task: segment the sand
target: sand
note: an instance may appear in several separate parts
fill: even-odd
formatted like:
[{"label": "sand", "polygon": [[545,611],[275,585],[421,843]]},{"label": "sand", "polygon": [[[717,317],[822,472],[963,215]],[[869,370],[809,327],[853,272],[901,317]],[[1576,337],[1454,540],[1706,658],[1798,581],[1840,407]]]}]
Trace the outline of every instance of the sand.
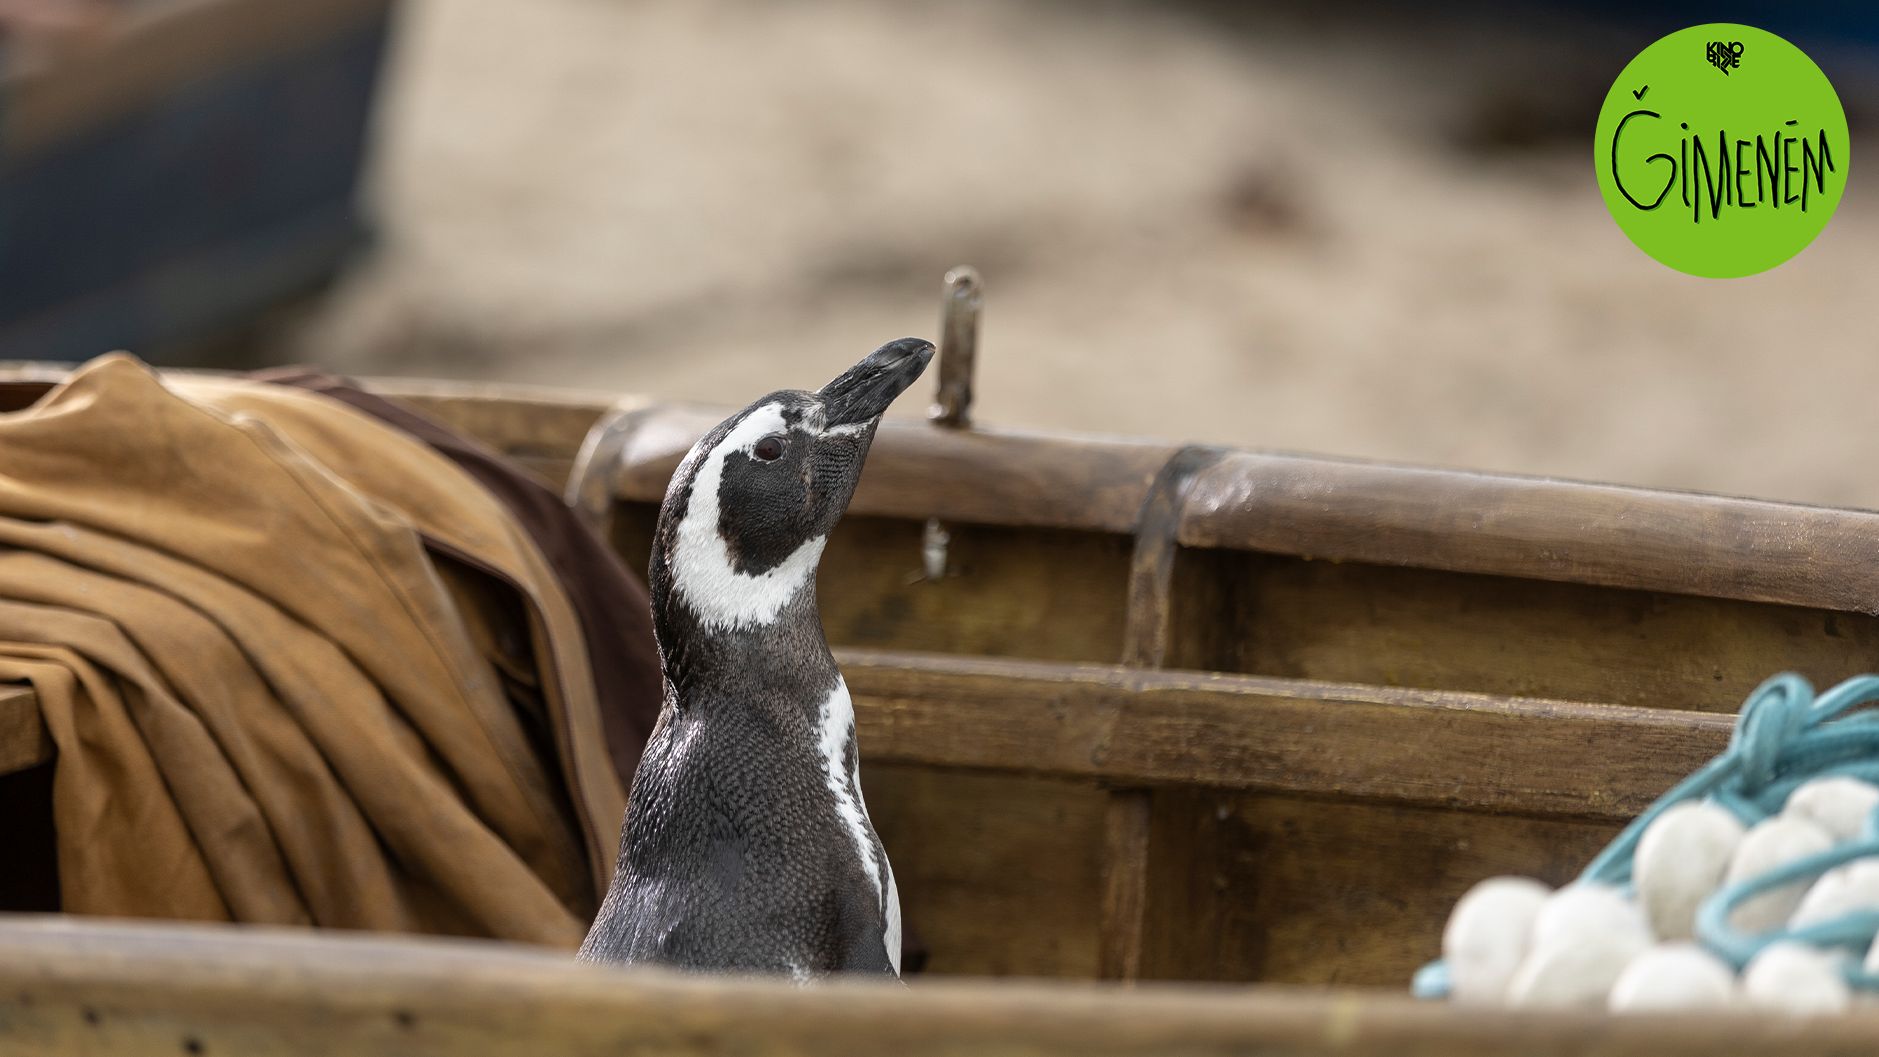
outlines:
[{"label": "sand", "polygon": [[[773,388],[813,388],[888,338],[935,335],[941,274],[952,264],[974,263],[987,280],[977,418],[998,424],[1132,434],[1879,508],[1879,477],[1865,462],[1879,447],[1879,334],[1870,323],[1879,274],[1879,202],[1856,139],[1853,177],[1839,213],[1814,245],[1784,266],[1744,280],[1702,280],[1670,271],[1631,246],[1608,216],[1591,173],[1590,109],[1640,40],[1606,26],[1531,18],[1521,23],[1361,9],[1321,22],[1299,9],[963,0],[943,5],[878,0],[407,0],[379,126],[368,198],[384,232],[379,251],[348,275],[288,351],[350,371],[493,379],[641,392],[740,405]],[[922,412],[926,385],[894,413]]]}]

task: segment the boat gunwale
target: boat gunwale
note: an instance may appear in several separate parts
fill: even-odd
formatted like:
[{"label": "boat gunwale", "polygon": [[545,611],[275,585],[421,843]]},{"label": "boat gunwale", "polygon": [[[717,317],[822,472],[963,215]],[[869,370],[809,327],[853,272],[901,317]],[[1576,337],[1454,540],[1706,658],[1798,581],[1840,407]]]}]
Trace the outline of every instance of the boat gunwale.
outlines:
[{"label": "boat gunwale", "polygon": [[1006,1054],[1247,1053],[1371,1055],[1520,1053],[1562,1055],[1780,1054],[1789,1057],[1847,1052],[1879,1035],[1879,1010],[1801,1021],[1779,1013],[1739,1011],[1611,1016],[1597,1010],[1521,1011],[1418,1002],[1387,989],[1211,984],[1111,984],[1038,980],[918,979],[905,988],[884,980],[836,979],[805,986],[780,980],[583,964],[555,951],[493,941],[372,935],[243,926],[110,921],[25,915],[0,917],[0,1033],[20,1055],[95,1049],[141,1053],[201,1052],[404,1054],[614,1053],[619,1052],[793,1054],[952,1054],[993,1049]]},{"label": "boat gunwale", "polygon": [[[1879,615],[1879,512],[1696,492],[1270,451],[1211,448],[1218,456],[1197,472],[1180,505],[1173,540],[1185,548],[1233,550],[1710,597]],[[945,431],[913,420],[884,420],[849,511],[855,515],[1135,534],[1158,471],[1186,447],[1152,440],[989,428]],[[652,436],[648,444],[622,439],[611,491],[616,501],[657,504],[682,454],[729,410],[630,398],[632,429]]]}]

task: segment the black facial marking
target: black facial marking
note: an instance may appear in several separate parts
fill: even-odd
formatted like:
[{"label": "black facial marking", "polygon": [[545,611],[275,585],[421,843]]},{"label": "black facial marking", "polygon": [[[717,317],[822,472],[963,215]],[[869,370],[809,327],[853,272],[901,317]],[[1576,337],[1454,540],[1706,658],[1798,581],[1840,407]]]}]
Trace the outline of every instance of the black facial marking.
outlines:
[{"label": "black facial marking", "polygon": [[[779,565],[805,543],[832,531],[846,507],[873,434],[872,426],[820,436],[798,427],[786,435],[759,441],[749,453],[725,453],[719,492],[719,531],[737,572],[757,576]],[[781,442],[774,458],[764,459],[763,445],[772,439]]]},{"label": "black facial marking", "polygon": [[806,434],[797,434],[776,459],[765,462],[739,451],[722,456],[724,462],[720,484],[718,529],[736,571],[746,575],[759,575],[775,567],[813,536],[814,511],[805,481],[812,446]]}]

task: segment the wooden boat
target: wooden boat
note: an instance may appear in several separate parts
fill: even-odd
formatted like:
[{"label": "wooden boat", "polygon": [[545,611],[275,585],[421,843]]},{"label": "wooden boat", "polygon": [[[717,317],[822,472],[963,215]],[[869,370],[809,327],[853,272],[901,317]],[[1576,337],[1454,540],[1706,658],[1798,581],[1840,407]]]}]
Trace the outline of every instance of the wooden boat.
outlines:
[{"label": "wooden boat", "polygon": [[[1564,883],[1643,806],[1726,745],[1739,702],[1768,673],[1791,668],[1824,685],[1879,664],[1879,513],[1284,454],[889,420],[848,514],[829,542],[817,588],[825,624],[855,698],[867,802],[896,868],[905,913],[931,949],[928,972],[907,989],[854,983],[818,988],[593,969],[503,945],[29,919],[0,920],[0,1037],[9,1053],[559,1052],[1600,1054],[1849,1052],[1879,1039],[1879,1013],[1799,1023],[1768,1015],[1612,1018],[1592,1013],[1520,1014],[1413,1003],[1405,994],[1411,972],[1436,953],[1448,908],[1476,880],[1508,872]],[[374,382],[563,483],[635,567],[644,568],[656,504],[679,457],[724,411],[638,398],[452,383]],[[19,691],[0,701],[0,771],[35,758]],[[1119,981],[1108,987],[1012,977]]]},{"label": "wooden boat", "polygon": [[279,301],[322,283],[366,238],[353,201],[389,18],[390,0],[140,0],[91,4],[92,30],[40,55],[14,55],[0,71],[0,205],[7,229],[0,243],[0,359],[82,359],[119,346],[154,352],[209,342]]}]

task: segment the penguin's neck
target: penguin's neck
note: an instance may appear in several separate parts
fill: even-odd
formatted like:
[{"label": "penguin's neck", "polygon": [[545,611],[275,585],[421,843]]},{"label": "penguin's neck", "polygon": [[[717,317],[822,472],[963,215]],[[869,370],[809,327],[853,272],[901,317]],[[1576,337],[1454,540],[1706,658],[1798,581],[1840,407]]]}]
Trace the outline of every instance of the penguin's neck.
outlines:
[{"label": "penguin's neck", "polygon": [[760,707],[809,710],[818,707],[841,678],[820,623],[812,576],[768,621],[732,626],[717,625],[688,604],[683,591],[668,592],[660,611],[657,630],[664,673],[678,710]]}]

